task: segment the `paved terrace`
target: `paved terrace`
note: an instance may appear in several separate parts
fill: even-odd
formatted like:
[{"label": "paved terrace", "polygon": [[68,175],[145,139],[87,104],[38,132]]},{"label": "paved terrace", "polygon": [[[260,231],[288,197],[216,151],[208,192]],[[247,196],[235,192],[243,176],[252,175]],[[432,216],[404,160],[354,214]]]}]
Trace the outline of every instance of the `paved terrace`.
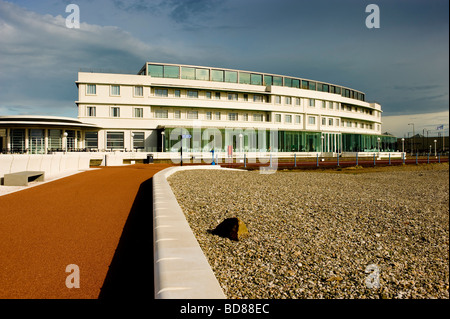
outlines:
[{"label": "paved terrace", "polygon": [[[171,165],[168,164],[138,165],[111,167],[88,171],[9,194],[0,197],[0,298],[78,298],[153,298],[153,256],[148,251],[148,247],[152,247],[151,226],[152,220],[152,176],[157,172]],[[66,267],[71,264],[78,265],[80,272],[80,289],[68,289],[65,284],[67,276]],[[135,287],[143,287],[137,291]]]}]

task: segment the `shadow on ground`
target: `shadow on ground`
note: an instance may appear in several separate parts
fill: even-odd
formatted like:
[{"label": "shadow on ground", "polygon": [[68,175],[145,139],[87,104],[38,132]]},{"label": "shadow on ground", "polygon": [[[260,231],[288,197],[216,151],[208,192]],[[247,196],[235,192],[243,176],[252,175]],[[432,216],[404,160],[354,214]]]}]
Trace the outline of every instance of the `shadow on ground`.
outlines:
[{"label": "shadow on ground", "polygon": [[148,301],[154,298],[154,277],[153,254],[153,200],[152,177],[141,184],[124,227],[123,231],[107,274],[99,295],[99,299],[104,300],[109,300],[116,299],[134,301],[146,300]]}]

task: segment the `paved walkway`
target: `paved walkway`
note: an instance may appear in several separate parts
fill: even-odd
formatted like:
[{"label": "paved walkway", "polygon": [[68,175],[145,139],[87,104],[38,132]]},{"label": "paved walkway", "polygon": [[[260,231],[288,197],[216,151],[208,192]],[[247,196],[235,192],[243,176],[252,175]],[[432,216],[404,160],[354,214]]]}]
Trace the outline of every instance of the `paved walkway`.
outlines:
[{"label": "paved walkway", "polygon": [[[109,167],[85,172],[0,197],[0,298],[98,298],[108,276],[114,278],[108,271],[113,259],[117,259],[116,249],[123,240],[123,231],[130,213],[138,207],[141,212],[148,212],[151,221],[152,209],[151,188],[141,186],[157,172],[171,165],[168,164],[138,164],[133,166]],[[71,274],[66,271],[66,266],[75,263],[79,268],[80,288],[66,288],[66,278]],[[148,232],[144,235],[152,241],[152,227],[148,224]],[[147,276],[152,276],[153,272],[142,267]],[[145,204],[148,193],[149,206]],[[110,279],[108,287],[113,286]],[[139,196],[139,205],[135,204]]]}]

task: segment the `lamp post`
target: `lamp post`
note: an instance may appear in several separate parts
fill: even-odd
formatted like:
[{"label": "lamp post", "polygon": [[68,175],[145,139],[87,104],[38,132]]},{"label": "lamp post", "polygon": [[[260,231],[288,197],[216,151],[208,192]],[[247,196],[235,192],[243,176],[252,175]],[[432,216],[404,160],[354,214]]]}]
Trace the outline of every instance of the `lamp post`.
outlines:
[{"label": "lamp post", "polygon": [[67,145],[68,145],[67,141],[68,133],[66,131],[63,133],[64,139],[64,146],[63,144],[64,148],[64,153],[67,152]]},{"label": "lamp post", "polygon": [[402,153],[404,153],[404,143],[405,139],[404,138],[400,139],[402,140]]},{"label": "lamp post", "polygon": [[162,152],[164,152],[164,143],[165,131],[162,131],[161,134],[161,138]]},{"label": "lamp post", "polygon": [[435,150],[435,158],[437,156],[436,145],[437,141],[435,138],[434,142]]},{"label": "lamp post", "polygon": [[239,146],[240,150],[241,154],[243,149],[242,145],[242,141],[243,135],[241,132],[239,135],[240,140],[239,144],[240,148]]},{"label": "lamp post", "polygon": [[321,135],[321,152],[324,152],[324,135]]},{"label": "lamp post", "polygon": [[378,146],[378,152],[380,152],[380,142],[381,138],[379,137],[377,138]]},{"label": "lamp post", "polygon": [[411,153],[412,156],[413,152],[415,145],[415,132],[414,123],[408,123],[408,125],[412,125],[413,127],[413,143]]}]

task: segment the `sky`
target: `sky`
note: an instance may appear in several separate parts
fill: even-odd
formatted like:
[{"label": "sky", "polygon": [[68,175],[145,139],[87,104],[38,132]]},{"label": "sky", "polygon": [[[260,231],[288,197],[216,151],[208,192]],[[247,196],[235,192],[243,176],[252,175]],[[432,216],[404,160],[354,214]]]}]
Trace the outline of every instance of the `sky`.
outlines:
[{"label": "sky", "polygon": [[[155,62],[200,65],[279,74],[327,82],[352,88],[364,92],[368,101],[376,101],[382,105],[382,131],[401,137],[416,133],[438,134],[437,126],[444,124],[444,132],[448,136],[449,112],[449,0],[443,0],[240,0],[69,0],[24,0],[8,1],[0,0],[0,115],[48,115],[77,117],[77,88],[75,82],[80,68],[135,73],[147,62]],[[66,19],[71,12],[66,12],[66,5],[75,3],[80,9],[80,28],[66,28]],[[367,6],[372,3],[379,5],[380,28],[366,28]]]}]

